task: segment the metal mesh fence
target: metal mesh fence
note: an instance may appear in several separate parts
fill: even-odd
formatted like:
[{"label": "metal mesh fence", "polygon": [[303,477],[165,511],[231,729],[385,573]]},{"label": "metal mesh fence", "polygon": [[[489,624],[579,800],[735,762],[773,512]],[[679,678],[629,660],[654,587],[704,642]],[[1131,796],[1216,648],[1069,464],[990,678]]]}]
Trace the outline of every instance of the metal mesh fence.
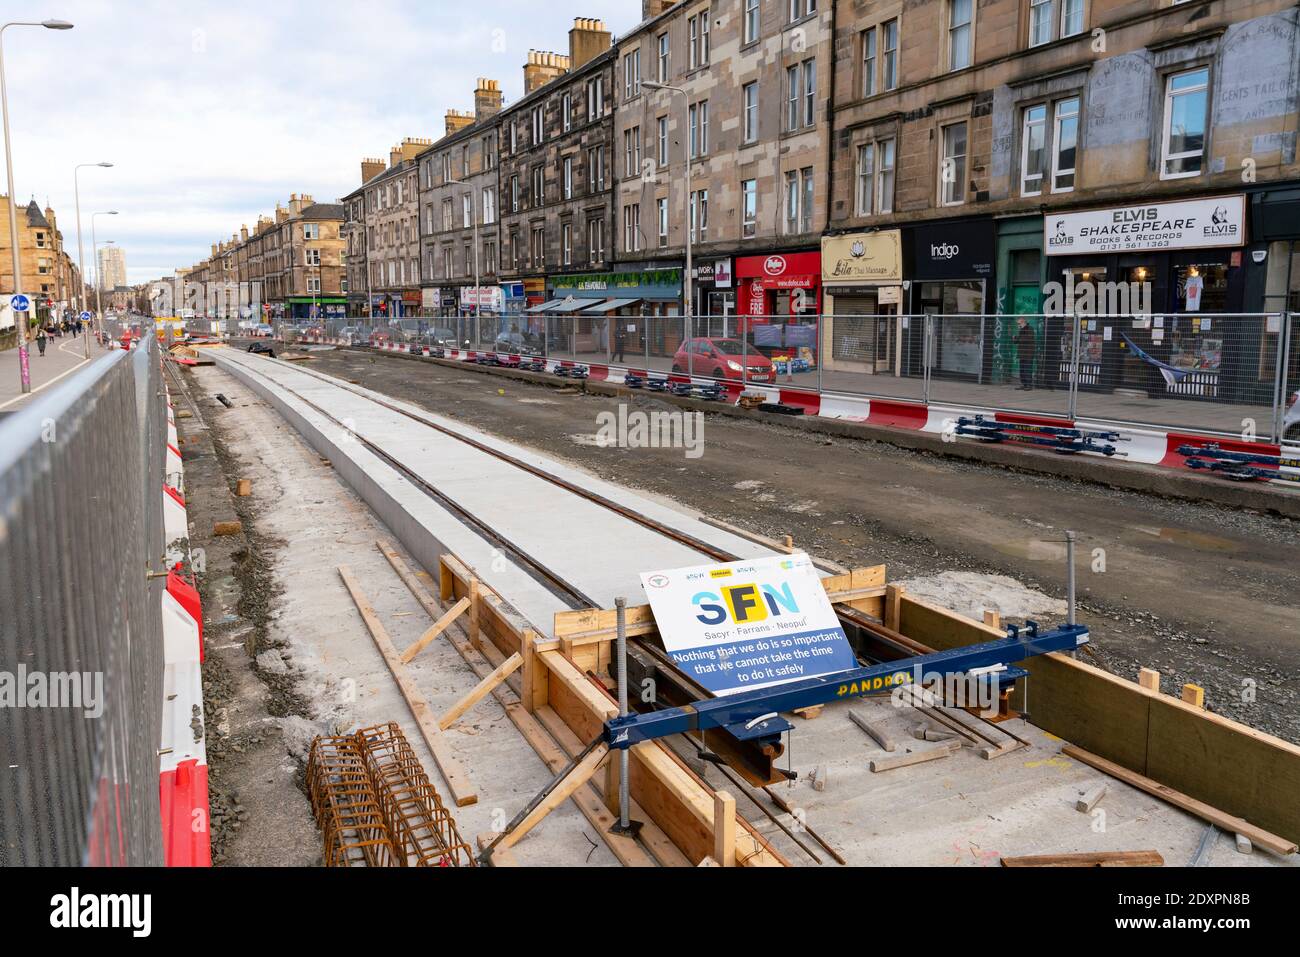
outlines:
[{"label": "metal mesh fence", "polygon": [[1282,344],[1283,365],[1282,386],[1277,402],[1278,432],[1288,442],[1300,444],[1300,314],[1290,314],[1288,323],[1284,326],[1285,338]]},{"label": "metal mesh fence", "polygon": [[149,586],[145,572],[160,569],[164,550],[160,483],[165,471],[167,424],[157,348],[147,338],[139,350],[112,352],[0,424],[0,679],[7,679],[11,693],[0,708],[0,865],[161,865],[158,744],[161,721],[163,661],[160,583]]}]

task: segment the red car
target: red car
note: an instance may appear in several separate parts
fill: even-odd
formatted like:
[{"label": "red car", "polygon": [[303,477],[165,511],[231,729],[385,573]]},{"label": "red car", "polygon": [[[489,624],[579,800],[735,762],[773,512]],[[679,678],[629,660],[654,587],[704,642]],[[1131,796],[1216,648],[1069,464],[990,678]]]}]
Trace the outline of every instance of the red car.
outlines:
[{"label": "red car", "polygon": [[765,383],[774,383],[776,379],[775,367],[768,358],[739,340],[718,338],[697,338],[684,341],[674,356],[672,371],[679,374],[688,373],[720,379],[742,380],[742,375],[750,382]]}]

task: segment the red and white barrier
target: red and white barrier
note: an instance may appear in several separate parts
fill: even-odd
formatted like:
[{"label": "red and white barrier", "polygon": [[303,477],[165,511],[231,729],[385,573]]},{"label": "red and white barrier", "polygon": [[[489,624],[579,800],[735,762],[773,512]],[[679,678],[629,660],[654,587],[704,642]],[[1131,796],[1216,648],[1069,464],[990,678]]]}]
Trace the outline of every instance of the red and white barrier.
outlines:
[{"label": "red and white barrier", "polygon": [[[821,393],[778,385],[742,385],[738,382],[722,381],[730,401],[735,402],[742,391],[767,395],[769,401],[802,408],[805,415],[859,422],[885,427],[937,434],[950,433],[959,418],[982,415],[995,421],[1119,433],[1125,461],[1185,470],[1185,458],[1176,451],[1184,445],[1214,442],[1224,449],[1268,456],[1300,456],[1300,447],[1247,441],[1181,430],[1119,426],[1089,420],[935,405],[927,406],[920,402],[825,392]],[[717,380],[677,373],[549,358],[544,360],[546,372],[553,373],[559,368],[587,367],[590,380],[621,383],[626,375],[663,376],[671,381],[705,385],[717,384]],[[505,366],[518,366],[525,356],[451,349],[444,352],[447,359],[474,362],[481,356],[491,356]],[[1300,476],[1300,469],[1282,468],[1284,474]],[[383,345],[384,351],[404,351]],[[1084,455],[1100,456],[1100,453],[1080,452]]]},{"label": "red and white barrier", "polygon": [[204,713],[202,685],[203,639],[202,611],[199,594],[193,582],[181,573],[184,568],[194,568],[188,549],[189,532],[185,501],[179,489],[183,486],[183,470],[171,408],[169,404],[167,477],[161,492],[170,571],[161,597],[164,653],[163,707],[159,741],[160,765],[159,789],[164,860],[168,867],[206,867],[211,865],[208,777],[206,749],[206,717]]}]

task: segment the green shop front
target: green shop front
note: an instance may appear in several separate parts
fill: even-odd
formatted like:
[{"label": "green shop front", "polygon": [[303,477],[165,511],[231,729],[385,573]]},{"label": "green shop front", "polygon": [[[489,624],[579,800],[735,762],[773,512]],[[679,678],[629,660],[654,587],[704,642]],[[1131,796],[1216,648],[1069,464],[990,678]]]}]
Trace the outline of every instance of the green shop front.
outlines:
[{"label": "green shop front", "polygon": [[289,319],[343,319],[347,318],[348,296],[325,295],[319,296],[289,297],[287,301]]},{"label": "green shop front", "polygon": [[634,357],[672,359],[684,337],[682,312],[683,272],[678,267],[605,273],[553,275],[546,280],[547,301],[528,310],[529,319],[545,321],[548,353],[591,362],[632,362]]}]

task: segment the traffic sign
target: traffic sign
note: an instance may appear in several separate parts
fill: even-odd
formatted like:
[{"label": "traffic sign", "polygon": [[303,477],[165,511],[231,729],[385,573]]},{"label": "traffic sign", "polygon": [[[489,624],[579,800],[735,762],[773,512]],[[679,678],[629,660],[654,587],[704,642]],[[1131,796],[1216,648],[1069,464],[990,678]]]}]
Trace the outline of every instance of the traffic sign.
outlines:
[{"label": "traffic sign", "polygon": [[83,311],[80,316],[81,321],[85,322],[89,322],[93,320],[93,314],[88,311]]},{"label": "traffic sign", "polygon": [[15,312],[24,313],[29,312],[31,307],[31,301],[26,295],[20,294],[14,294],[11,299],[11,306]]}]

